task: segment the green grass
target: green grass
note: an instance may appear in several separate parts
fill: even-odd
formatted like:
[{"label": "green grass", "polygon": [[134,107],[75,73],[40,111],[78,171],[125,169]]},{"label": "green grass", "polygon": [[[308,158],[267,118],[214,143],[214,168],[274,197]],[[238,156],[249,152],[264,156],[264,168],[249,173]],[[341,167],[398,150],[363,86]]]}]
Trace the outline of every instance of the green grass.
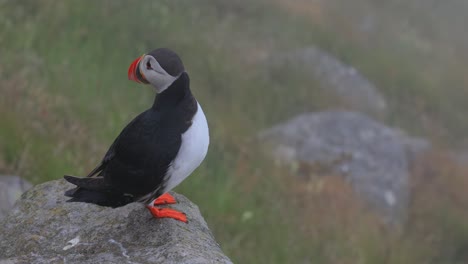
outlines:
[{"label": "green grass", "polygon": [[[122,127],[132,118],[151,104],[154,96],[151,89],[130,83],[126,76],[126,69],[132,60],[142,53],[160,46],[171,47],[180,53],[191,76],[193,90],[209,117],[212,142],[209,154],[203,166],[178,189],[197,203],[227,254],[237,262],[252,263],[291,262],[307,256],[307,246],[299,247],[293,255],[283,244],[286,240],[297,245],[304,241],[287,220],[278,219],[278,207],[270,208],[271,193],[281,193],[280,183],[274,184],[267,178],[260,180],[266,192],[243,193],[243,181],[239,180],[235,172],[239,155],[239,144],[263,124],[257,121],[265,115],[261,104],[254,103],[266,99],[261,92],[269,88],[270,82],[261,79],[261,72],[243,66],[237,57],[216,45],[228,44],[224,28],[234,26],[234,20],[217,26],[220,6],[211,6],[210,1],[194,8],[194,4],[146,1],[136,5],[128,5],[126,1],[74,2],[63,3],[56,1],[5,3],[1,6],[4,29],[1,38],[2,67],[2,87],[3,101],[2,112],[12,117],[2,123],[0,147],[11,172],[18,173],[35,183],[61,177],[64,173],[83,174],[95,165]],[[24,150],[28,145],[27,166],[15,166]],[[215,43],[210,34],[223,40],[227,43]],[[245,213],[253,217],[242,220]]]},{"label": "green grass", "polygon": [[[294,177],[257,156],[257,147],[249,141],[260,130],[301,112],[340,107],[340,101],[328,94],[312,79],[286,71],[271,71],[261,56],[311,45],[319,46],[358,68],[378,86],[390,102],[390,114],[385,119],[416,134],[441,138],[447,142],[462,135],[468,124],[462,113],[466,110],[461,73],[457,71],[435,77],[420,69],[421,62],[410,56],[413,50],[387,49],[391,44],[382,45],[372,51],[338,27],[328,27],[310,22],[307,16],[298,16],[279,5],[260,0],[254,1],[140,1],[133,3],[121,0],[94,1],[0,1],[0,172],[18,174],[36,183],[59,178],[66,173],[82,175],[94,167],[124,125],[151,104],[154,96],[152,89],[127,81],[126,70],[132,59],[156,47],[170,47],[180,54],[190,75],[192,90],[203,106],[210,124],[211,144],[208,156],[203,165],[176,190],[187,196],[198,205],[226,254],[238,263],[433,263],[463,259],[465,255],[428,243],[418,243],[421,232],[408,232],[403,235],[389,235],[374,218],[363,212],[355,200],[345,197],[342,202],[335,194],[350,193],[339,183],[329,184],[334,191],[312,194],[303,190],[304,186],[290,182],[286,177]],[[449,207],[445,221],[438,215],[423,216],[416,214],[410,227],[424,223],[431,227],[444,229],[437,237],[464,247],[466,239],[464,219],[455,213],[457,207]],[[413,121],[422,118],[429,120],[430,125]],[[437,252],[437,259],[427,252]],[[451,238],[460,229],[459,237]]]}]

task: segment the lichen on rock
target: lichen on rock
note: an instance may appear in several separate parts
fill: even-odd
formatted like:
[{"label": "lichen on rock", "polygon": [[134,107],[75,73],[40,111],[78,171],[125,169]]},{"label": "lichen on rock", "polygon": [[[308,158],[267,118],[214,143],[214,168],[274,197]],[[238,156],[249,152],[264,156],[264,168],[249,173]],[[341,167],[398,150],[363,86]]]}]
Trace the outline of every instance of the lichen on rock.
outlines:
[{"label": "lichen on rock", "polygon": [[172,206],[172,208],[185,212],[189,220],[188,224],[171,219],[154,219],[141,203],[133,203],[116,209],[83,203],[67,203],[63,192],[73,186],[62,180],[55,180],[36,186],[24,194],[10,213],[2,222],[0,226],[0,263],[162,263],[232,263],[223,253],[213,237],[197,206],[181,195],[172,193],[179,203]]}]

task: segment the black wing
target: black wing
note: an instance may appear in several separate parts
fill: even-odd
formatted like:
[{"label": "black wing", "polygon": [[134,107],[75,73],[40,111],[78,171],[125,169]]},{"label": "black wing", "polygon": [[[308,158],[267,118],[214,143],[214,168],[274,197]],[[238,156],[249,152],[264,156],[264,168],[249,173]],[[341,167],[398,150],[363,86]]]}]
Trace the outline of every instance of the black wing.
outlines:
[{"label": "black wing", "polygon": [[85,177],[88,177],[101,176],[104,169],[108,163],[115,155],[115,147],[122,135],[124,135],[128,133],[128,129],[129,130],[133,129],[131,127],[135,125],[144,113],[142,113],[133,119],[121,132],[114,141],[106,153],[99,165],[98,165]]},{"label": "black wing", "polygon": [[[98,178],[98,176],[102,176],[102,172],[115,155],[115,146],[119,144],[119,140],[122,136],[127,134],[129,130],[137,124],[142,117],[145,112],[144,112],[134,118],[129,124],[128,123],[114,141],[106,153],[104,157],[101,162],[85,177]],[[77,185],[78,187],[65,191],[65,195],[69,197],[73,197],[77,195],[81,188],[85,188],[87,189],[89,185],[87,181],[83,179],[82,184],[79,184],[81,178],[76,177],[68,175],[65,175],[64,178],[71,183]],[[102,183],[101,179],[97,179],[95,182],[95,185],[98,185]],[[105,186],[108,188],[111,186],[107,185]]]},{"label": "black wing", "polygon": [[117,189],[122,192],[140,196],[153,191],[164,184],[164,177],[171,162],[175,159],[181,144],[181,135],[184,131],[178,116],[172,114],[168,115],[151,109],[144,113],[116,139],[109,153],[105,159],[101,174],[109,182]]},{"label": "black wing", "polygon": [[190,91],[188,74],[184,73],[166,90],[157,96],[153,107],[143,113],[126,128],[116,140],[106,156],[101,174],[108,181],[117,189],[125,193],[131,194],[136,197],[148,194],[164,187],[166,173],[171,163],[175,158],[181,145],[183,133],[190,127],[193,117],[197,110],[197,103]]},{"label": "black wing", "polygon": [[[153,107],[139,115],[127,125],[115,140],[100,163],[88,176],[96,180],[82,181],[66,177],[67,180],[82,188],[70,194],[77,201],[82,201],[96,203],[104,205],[111,204],[104,198],[117,195],[137,198],[152,193],[158,196],[158,190],[162,190],[165,184],[165,175],[171,163],[175,158],[180,148],[182,134],[190,127],[193,117],[197,110],[197,102],[190,92],[188,75],[184,72],[165,92],[157,96]],[[105,188],[101,188],[101,184],[105,184]],[[86,189],[88,186],[94,190]],[[104,194],[104,196],[95,193]]]}]

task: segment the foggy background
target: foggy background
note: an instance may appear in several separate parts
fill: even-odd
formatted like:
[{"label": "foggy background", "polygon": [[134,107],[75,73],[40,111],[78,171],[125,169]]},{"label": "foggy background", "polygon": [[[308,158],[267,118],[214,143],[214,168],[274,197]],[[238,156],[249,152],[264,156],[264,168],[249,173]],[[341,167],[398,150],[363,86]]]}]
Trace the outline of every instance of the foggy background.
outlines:
[{"label": "foggy background", "polygon": [[468,263],[468,117],[468,33],[468,2],[461,0],[387,0],[286,0],[110,1],[0,1],[0,174],[17,175],[34,184],[61,178],[64,174],[85,175],[97,164],[120,131],[136,115],[150,107],[154,98],[154,89],[127,81],[127,68],[136,57],[157,47],[169,47],[180,55],[190,76],[192,92],[203,107],[210,127],[211,143],[207,158],[201,166],[175,190],[197,204],[223,250],[236,263]]}]

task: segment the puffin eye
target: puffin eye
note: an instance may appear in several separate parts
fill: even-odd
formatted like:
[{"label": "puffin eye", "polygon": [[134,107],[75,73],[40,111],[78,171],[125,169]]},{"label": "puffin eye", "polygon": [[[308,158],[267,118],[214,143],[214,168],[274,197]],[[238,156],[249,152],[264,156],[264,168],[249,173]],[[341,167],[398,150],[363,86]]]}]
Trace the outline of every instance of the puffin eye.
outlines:
[{"label": "puffin eye", "polygon": [[153,69],[151,63],[148,61],[146,64],[146,68],[149,70]]}]

